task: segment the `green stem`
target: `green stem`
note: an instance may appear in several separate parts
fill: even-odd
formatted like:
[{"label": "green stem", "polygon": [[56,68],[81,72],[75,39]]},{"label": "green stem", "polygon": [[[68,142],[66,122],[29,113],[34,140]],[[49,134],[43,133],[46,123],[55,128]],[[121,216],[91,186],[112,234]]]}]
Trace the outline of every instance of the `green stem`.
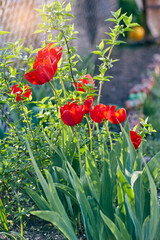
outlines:
[{"label": "green stem", "polygon": [[23,222],[21,212],[21,207],[19,206],[20,222],[21,232],[21,240],[23,240]]},{"label": "green stem", "polygon": [[91,125],[87,116],[88,115],[85,115],[88,125],[89,129],[90,141],[90,143],[89,148],[92,153],[92,132]]},{"label": "green stem", "polygon": [[67,100],[65,87],[63,81],[59,72],[57,71],[58,76],[62,86],[64,97],[66,101],[66,98]]},{"label": "green stem", "polygon": [[80,171],[81,173],[82,166],[81,157],[80,150],[80,146],[78,136],[75,125],[74,128],[74,129],[77,141],[78,152],[79,158],[79,163]]},{"label": "green stem", "polygon": [[108,126],[108,120],[107,122],[105,121],[104,123],[109,136],[110,143],[111,151],[113,148],[112,140],[111,136]]},{"label": "green stem", "polygon": [[51,87],[52,88],[55,95],[55,98],[58,99],[59,104],[61,107],[61,102],[56,90],[56,89],[52,83],[51,82],[50,80],[49,83]]},{"label": "green stem", "polygon": [[23,111],[25,119],[26,119],[27,124],[29,132],[30,133],[35,145],[35,146],[38,151],[38,148],[35,140],[34,137],[32,129],[27,116],[24,110],[24,107],[22,101],[21,103],[22,111]]},{"label": "green stem", "polygon": [[72,67],[71,61],[70,58],[70,51],[68,41],[64,33],[64,31],[60,31],[63,33],[64,39],[67,49],[68,58],[70,69],[71,74],[73,81],[73,82],[75,85],[76,90],[78,90],[75,79],[74,78]]}]

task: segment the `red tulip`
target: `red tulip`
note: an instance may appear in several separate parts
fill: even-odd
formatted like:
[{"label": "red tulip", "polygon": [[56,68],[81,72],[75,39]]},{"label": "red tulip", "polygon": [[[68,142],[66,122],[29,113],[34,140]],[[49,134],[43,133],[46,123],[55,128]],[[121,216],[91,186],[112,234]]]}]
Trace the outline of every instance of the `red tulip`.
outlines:
[{"label": "red tulip", "polygon": [[114,124],[119,124],[125,121],[127,116],[126,112],[127,111],[123,108],[118,109],[115,113],[116,106],[114,105],[113,105],[110,110],[111,111],[111,115],[109,119],[110,122]]},{"label": "red tulip", "polygon": [[139,135],[134,131],[130,131],[130,137],[131,141],[135,148],[137,150],[142,140],[142,137]]},{"label": "red tulip", "polygon": [[[95,85],[94,81],[90,74],[88,74],[79,79],[80,82],[73,84],[73,85],[76,89],[76,90],[84,92],[86,92],[86,90],[85,90],[83,85],[85,85],[87,87],[88,84],[92,84],[94,87]],[[90,90],[94,90],[94,88],[87,88]]]},{"label": "red tulip", "polygon": [[89,113],[93,106],[94,99],[93,98],[89,98],[86,100],[85,101],[81,106],[81,107],[83,114],[85,114]]},{"label": "red tulip", "polygon": [[90,116],[93,121],[99,123],[101,123],[108,120],[110,117],[110,107],[109,105],[105,106],[104,104],[98,104],[100,105],[96,105],[90,112]]},{"label": "red tulip", "polygon": [[70,103],[69,101],[69,103],[65,105],[60,108],[61,116],[62,121],[67,125],[72,126],[79,124],[81,122],[82,122],[83,117],[83,113],[81,107],[76,103]]},{"label": "red tulip", "polygon": [[12,86],[11,90],[11,94],[16,94],[16,101],[18,102],[22,100],[26,100],[24,99],[27,98],[29,99],[32,95],[30,87],[29,89],[27,84],[25,85],[23,91],[19,86],[18,88],[18,84],[17,84],[13,86]]},{"label": "red tulip", "polygon": [[44,84],[44,83],[48,82],[52,79],[55,74],[57,70],[57,64],[61,57],[62,53],[62,47],[57,47],[59,48],[52,47],[53,43],[51,43],[46,47],[42,49],[37,53],[35,62],[34,62],[33,66],[33,70],[29,72],[24,75],[25,79],[33,84],[40,85]]}]

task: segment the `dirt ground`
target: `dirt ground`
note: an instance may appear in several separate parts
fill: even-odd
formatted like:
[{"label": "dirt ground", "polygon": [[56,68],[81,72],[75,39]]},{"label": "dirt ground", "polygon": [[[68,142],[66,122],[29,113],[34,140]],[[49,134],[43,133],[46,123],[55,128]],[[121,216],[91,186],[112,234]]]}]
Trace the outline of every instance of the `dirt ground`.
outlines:
[{"label": "dirt ground", "polygon": [[105,82],[103,86],[102,91],[101,103],[108,104],[116,104],[120,106],[124,106],[125,100],[129,99],[128,98],[128,93],[129,91],[135,84],[140,82],[140,76],[146,72],[146,68],[148,64],[152,62],[154,53],[160,53],[160,45],[149,44],[143,45],[145,44],[125,44],[125,45],[117,47],[113,50],[112,55],[111,54],[112,59],[119,59],[119,61],[114,63],[114,66],[108,71],[107,75],[109,76],[113,76],[113,78],[109,81],[111,82]]}]

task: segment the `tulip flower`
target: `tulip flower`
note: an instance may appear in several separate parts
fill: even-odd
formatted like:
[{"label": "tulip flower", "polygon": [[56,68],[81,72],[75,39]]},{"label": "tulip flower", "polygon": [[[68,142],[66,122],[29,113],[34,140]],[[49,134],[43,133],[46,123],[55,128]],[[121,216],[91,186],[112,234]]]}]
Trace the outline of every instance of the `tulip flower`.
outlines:
[{"label": "tulip flower", "polygon": [[125,121],[127,116],[126,112],[127,111],[123,108],[118,109],[115,113],[116,106],[114,105],[110,108],[110,112],[111,114],[109,120],[111,123],[115,124],[119,124]]},{"label": "tulip flower", "polygon": [[[94,87],[95,85],[94,81],[90,74],[88,74],[79,79],[79,82],[72,85],[76,88],[76,90],[84,92],[86,92],[85,88],[84,90],[84,85],[87,87],[88,84],[92,84]],[[91,89],[87,88],[90,90],[94,90],[94,88]]]},{"label": "tulip flower", "polygon": [[61,118],[63,122],[67,125],[72,126],[79,124],[81,122],[82,122],[83,117],[83,113],[81,107],[82,106],[80,106],[76,103],[70,103],[69,101],[69,103],[65,105],[60,108]]},{"label": "tulip flower", "polygon": [[14,84],[16,85],[12,86],[11,91],[11,95],[14,94],[16,95],[16,101],[18,102],[22,100],[25,100],[25,98],[31,99],[29,98],[32,96],[31,89],[27,87],[29,86],[26,84],[23,89],[23,91],[19,86],[18,88],[18,84]]},{"label": "tulip flower", "polygon": [[93,106],[94,99],[93,98],[89,98],[86,100],[85,101],[81,106],[81,110],[82,108],[83,115],[89,113]]},{"label": "tulip flower", "polygon": [[103,123],[103,122],[108,120],[110,117],[110,107],[109,105],[105,106],[104,104],[98,104],[100,105],[96,105],[90,112],[90,116],[93,121],[99,123]]},{"label": "tulip flower", "polygon": [[48,82],[52,79],[55,74],[57,70],[57,64],[61,57],[62,53],[62,47],[57,47],[59,48],[52,47],[53,43],[51,43],[46,47],[42,49],[37,53],[35,62],[34,62],[33,66],[33,70],[25,74],[24,76],[26,80],[33,84],[40,85],[44,84],[44,83]]},{"label": "tulip flower", "polygon": [[130,131],[130,137],[131,141],[135,148],[137,150],[142,140],[142,137],[139,135],[134,131]]}]

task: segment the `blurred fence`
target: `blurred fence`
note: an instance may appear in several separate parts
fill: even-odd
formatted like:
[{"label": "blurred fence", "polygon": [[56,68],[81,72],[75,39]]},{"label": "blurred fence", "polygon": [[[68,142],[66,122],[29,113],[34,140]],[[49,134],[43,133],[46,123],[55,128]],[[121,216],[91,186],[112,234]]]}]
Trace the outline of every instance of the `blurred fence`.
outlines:
[{"label": "blurred fence", "polygon": [[[39,6],[53,1],[54,0],[0,0],[0,30],[3,30],[11,32],[9,35],[0,35],[0,45],[2,45],[8,41],[15,41],[19,39],[25,39],[24,44],[27,46],[32,43],[33,47],[39,47],[41,44],[41,40],[43,40],[43,34],[32,34],[35,30],[40,22],[40,17],[38,17],[35,8],[39,8]],[[87,53],[93,49],[95,49],[95,47],[103,36],[103,35],[106,30],[107,24],[104,20],[110,16],[110,11],[113,11],[117,9],[117,0],[71,0],[73,7],[72,11],[76,18],[75,23],[75,28],[79,33],[79,39],[73,44],[77,46],[80,53]]]}]

